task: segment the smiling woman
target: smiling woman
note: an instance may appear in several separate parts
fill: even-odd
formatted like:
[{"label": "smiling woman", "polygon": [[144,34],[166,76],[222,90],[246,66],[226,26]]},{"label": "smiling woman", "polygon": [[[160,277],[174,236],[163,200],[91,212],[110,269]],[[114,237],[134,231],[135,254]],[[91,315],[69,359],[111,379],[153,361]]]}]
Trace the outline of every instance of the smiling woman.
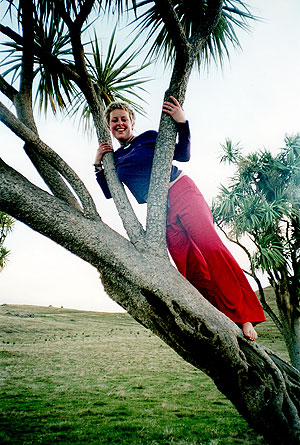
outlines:
[{"label": "smiling woman", "polygon": [[112,134],[120,143],[123,147],[134,139],[132,132],[134,126],[134,122],[129,117],[127,112],[123,110],[113,110],[110,115],[110,127]]},{"label": "smiling woman", "polygon": [[[257,334],[253,326],[265,320],[264,313],[255,293],[251,288],[243,272],[231,254],[222,242],[215,229],[211,212],[205,200],[193,181],[174,165],[172,165],[169,186],[167,220],[166,240],[169,251],[180,273],[209,301],[222,312],[241,327],[245,336],[251,340],[256,340]],[[121,146],[114,153],[115,166],[119,180],[127,186],[139,203],[147,203],[155,147],[157,135],[156,131],[147,131],[134,138],[133,131],[135,121],[134,114],[129,105],[122,102],[114,102],[106,108],[106,118],[110,131]],[[178,133],[178,141],[174,150],[174,159],[183,162],[190,161],[190,136],[189,125],[182,108],[176,98],[170,95],[170,101],[165,101],[163,105],[163,111],[174,119]],[[104,171],[101,164],[103,156],[113,150],[108,141],[100,144],[97,151],[95,164],[97,180],[107,199],[111,197]]]},{"label": "smiling woman", "polygon": [[[0,182],[0,200],[5,206],[4,211],[14,211],[17,218],[22,210],[23,220],[52,237],[101,269],[106,291],[114,298],[119,301],[137,318],[198,366],[204,368],[219,384],[222,389],[240,409],[250,422],[266,435],[279,437],[286,441],[299,444],[299,433],[293,427],[298,423],[299,404],[293,394],[298,388],[286,370],[288,366],[284,364],[281,372],[270,356],[257,345],[253,346],[243,338],[239,329],[222,314],[215,310],[201,297],[201,307],[192,304],[199,299],[199,293],[167,264],[163,264],[156,255],[144,251],[137,257],[137,252],[142,250],[134,238],[129,236],[124,240],[104,223],[101,204],[101,218],[94,221],[47,193],[34,187],[16,174],[15,178],[20,186],[18,195],[12,183],[11,168],[4,166]],[[249,57],[245,46],[243,58],[251,62],[244,73],[239,73],[238,80],[234,85],[214,78],[210,89],[205,80],[191,85],[193,110],[188,115],[194,118],[193,131],[195,147],[199,148],[199,163],[193,158],[197,181],[204,180],[203,170],[219,184],[220,178],[212,167],[203,162],[203,154],[211,148],[215,149],[229,132],[242,140],[241,129],[235,118],[238,117],[249,126],[258,115],[266,130],[266,118],[272,119],[272,113],[261,115],[261,102],[252,103],[252,109],[248,105],[251,81],[257,84],[266,79],[266,75],[258,77],[251,72],[252,67],[269,67],[265,59],[262,65]],[[72,53],[79,63],[66,63],[65,69],[72,70],[84,62],[81,50],[87,47],[77,44],[79,36],[74,36],[74,49]],[[148,107],[152,115],[158,115],[161,107],[163,85],[159,85],[160,93],[155,97],[151,87],[151,102]],[[12,282],[20,281],[19,273],[27,268],[31,288],[35,286],[35,281],[39,271],[28,270],[26,259],[15,272]],[[32,53],[30,36],[40,28],[36,26],[27,26],[27,38],[21,39],[31,59]],[[91,109],[94,113],[96,129],[103,126],[97,101],[93,101]],[[60,2],[50,1],[51,5],[76,5],[85,7],[93,2],[72,1]],[[77,32],[81,16],[73,14],[67,21],[69,25],[74,17],[80,17],[71,27],[68,34]],[[286,65],[289,77],[294,70],[295,52]],[[266,31],[261,42],[255,42],[255,55],[267,38]],[[56,281],[50,264],[47,270],[51,285]],[[54,146],[65,145],[67,130],[64,125],[64,136]],[[86,70],[81,68],[79,86],[84,84]],[[156,230],[155,218],[147,218],[152,224],[152,232],[162,234]],[[104,159],[105,169],[112,157],[110,152]],[[22,22],[17,31],[27,24],[24,15],[20,15]],[[236,59],[231,63],[232,71],[237,75]],[[11,153],[9,163],[15,167],[18,155],[13,159]],[[29,13],[33,1],[28,1],[24,12]],[[86,300],[88,289],[81,291],[81,300]],[[71,269],[72,276],[77,275],[81,279],[84,274]],[[278,48],[272,39],[271,46],[276,49],[276,58],[278,62]],[[278,37],[283,40],[287,32],[277,32]],[[283,105],[279,108],[291,114],[291,109]],[[209,5],[226,3],[219,0],[215,2],[204,2]],[[48,257],[48,249],[41,250],[43,257]],[[93,78],[85,85],[96,86]],[[159,84],[167,77],[163,74],[158,79]],[[158,7],[168,2],[152,2]],[[165,218],[160,217],[161,226],[165,226]],[[247,121],[244,112],[250,114],[252,118]],[[274,79],[277,74],[275,70],[269,74]],[[181,34],[172,32],[172,36],[180,38]],[[204,133],[210,141],[208,145],[204,140]],[[45,213],[45,200],[50,205]],[[226,4],[242,4],[237,0]],[[156,129],[157,125],[151,123],[148,127]],[[290,8],[282,8],[280,13],[287,10],[290,14]],[[289,81],[284,84],[289,86],[293,83],[288,76]],[[184,8],[189,2],[180,1]],[[159,195],[159,186],[153,190]],[[5,2],[14,6],[18,2]],[[163,188],[167,193],[167,180]],[[34,1],[39,6],[45,2]],[[294,89],[293,96],[299,98]],[[5,174],[7,182],[1,180]],[[200,28],[191,26],[192,31]],[[97,95],[88,94],[91,99]],[[64,264],[62,269],[66,270],[68,266]],[[28,258],[33,254],[29,249]],[[231,80],[235,76],[228,73]],[[295,86],[300,83],[295,78]],[[92,162],[85,160],[86,166]],[[131,144],[138,142],[136,137]],[[112,217],[105,219],[114,222]],[[26,103],[18,101],[19,106]],[[264,95],[264,102],[269,104]],[[156,275],[152,273],[155,266]],[[200,130],[197,135],[194,129]],[[12,193],[8,195],[8,187]],[[5,187],[5,196],[2,191]]]},{"label": "smiling woman", "polygon": [[[272,0],[250,0],[256,14],[266,20],[252,23],[252,32],[241,35],[243,52],[232,52],[230,66],[225,62],[222,72],[211,71],[210,76],[192,77],[184,107],[188,113],[194,142],[199,148],[193,152],[192,162],[185,166],[185,170],[194,180],[209,201],[217,194],[219,184],[226,182],[229,167],[224,165],[220,168],[218,159],[220,143],[228,136],[243,141],[244,146],[253,148],[265,146],[273,149],[279,147],[285,133],[291,134],[299,130],[299,101],[295,99],[300,97],[299,58],[293,56],[298,53],[300,4],[298,0],[291,0],[287,10],[285,0],[278,0],[275,5]],[[1,291],[0,303],[49,304],[100,310],[115,310],[115,304],[99,290],[99,280],[97,274],[92,279],[89,265],[49,241],[46,245],[43,237],[17,223],[16,228],[8,240],[7,247],[11,252],[8,265],[1,274]],[[112,202],[103,199],[96,188],[86,158],[93,162],[94,156],[90,149],[90,142],[74,129],[74,122],[60,121],[61,117],[57,115],[58,119],[55,123],[50,115],[46,124],[39,118],[41,132],[44,136],[79,174],[92,192],[105,220],[109,220],[117,232],[124,232]],[[2,124],[0,128],[1,154],[2,158],[35,183],[43,185],[23,152],[19,139]],[[147,95],[148,108],[151,112],[150,116],[139,119],[135,127],[140,133],[147,127],[156,128],[162,95],[167,83],[166,73],[156,65],[156,80],[151,81],[151,94]],[[89,300],[82,298],[83,290],[79,282],[74,283],[75,276],[81,276],[81,282],[89,283]],[[51,274],[53,279],[45,286],[47,264],[51,263]],[[112,26],[102,23],[103,36],[110,36]],[[248,263],[236,248],[234,254],[246,268]],[[26,252],[36,252],[36,261],[34,265],[26,257]],[[42,281],[33,286],[32,267],[35,271],[35,280]],[[71,272],[75,261],[79,263],[76,274]],[[21,270],[23,271],[22,281],[14,280]],[[8,16],[1,20],[1,25],[8,25]],[[136,206],[143,219],[143,206]],[[61,271],[65,265],[64,279],[62,282]],[[98,48],[104,53],[108,56],[105,48]],[[278,48],[281,56],[278,62]]]}]

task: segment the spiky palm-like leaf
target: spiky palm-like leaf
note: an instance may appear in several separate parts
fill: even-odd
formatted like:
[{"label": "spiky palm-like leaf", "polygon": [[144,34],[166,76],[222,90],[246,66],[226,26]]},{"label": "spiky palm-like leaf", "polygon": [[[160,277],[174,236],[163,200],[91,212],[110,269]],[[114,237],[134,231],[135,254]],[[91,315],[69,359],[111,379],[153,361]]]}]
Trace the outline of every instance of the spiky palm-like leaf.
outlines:
[{"label": "spiky palm-like leaf", "polygon": [[62,71],[58,71],[52,61],[56,59],[63,64],[70,66],[74,69],[74,65],[72,62],[72,54],[69,35],[65,28],[64,24],[61,22],[58,26],[54,25],[54,21],[50,15],[50,20],[46,24],[40,21],[36,21],[36,44],[38,47],[38,55],[35,59],[37,66],[34,74],[39,75],[39,80],[36,97],[39,98],[39,103],[40,109],[44,108],[46,114],[49,102],[54,113],[58,108],[64,109],[67,103],[71,102],[75,89],[71,81]]},{"label": "spiky palm-like leaf", "polygon": [[11,217],[11,216],[4,212],[0,212],[0,246],[2,245],[8,233],[9,233],[12,231],[14,223],[15,223],[15,219]]},{"label": "spiky palm-like leaf", "polygon": [[[274,156],[267,150],[261,151],[244,156],[240,153],[232,158],[232,162],[237,169],[229,187],[222,187],[220,193],[213,202],[212,210],[217,224],[225,230],[229,230],[231,235],[238,238],[246,234],[251,238],[257,248],[252,257],[252,263],[258,269],[269,272],[284,265],[288,274],[292,273],[291,264],[297,268],[297,259],[300,255],[300,229],[299,206],[299,188],[295,184],[299,185],[300,143],[300,135],[285,138],[286,145],[278,155]],[[224,144],[225,156],[228,151],[228,144]]]},{"label": "spiky palm-like leaf", "polygon": [[115,42],[116,28],[114,28],[105,57],[101,56],[101,52],[96,35],[92,45],[92,60],[87,65],[90,71],[91,77],[96,85],[101,96],[106,105],[112,101],[117,99],[122,100],[127,100],[123,94],[126,92],[140,99],[142,98],[136,93],[135,88],[137,87],[143,90],[140,86],[148,80],[135,76],[141,73],[151,63],[142,64],[135,68],[131,65],[140,54],[141,50],[139,49],[132,51],[136,38],[126,47],[121,52],[117,52],[117,46]]},{"label": "spiky palm-like leaf", "polygon": [[0,271],[4,268],[7,262],[10,252],[10,251],[6,249],[3,245],[3,244],[8,233],[12,231],[14,223],[15,223],[15,219],[11,217],[11,216],[4,212],[0,212]]},{"label": "spiky palm-like leaf", "polygon": [[[217,25],[213,31],[206,39],[198,56],[197,61],[199,67],[203,61],[208,65],[212,61],[223,63],[224,56],[229,57],[228,43],[235,47],[239,47],[239,40],[236,33],[236,29],[240,28],[245,30],[249,28],[248,20],[257,18],[250,11],[244,2],[237,0],[225,0],[221,17]],[[136,4],[137,10],[141,9],[143,12],[138,16],[136,20],[142,33],[148,33],[147,41],[149,40],[153,42],[149,55],[162,56],[166,63],[170,63],[174,60],[175,52],[174,46],[171,38],[162,20],[159,7],[159,4],[154,5],[152,0],[142,0]],[[174,0],[173,5],[188,40],[204,23],[205,21],[205,15],[209,7],[208,0]]]},{"label": "spiky palm-like leaf", "polygon": [[[138,94],[138,90],[145,91],[142,85],[150,79],[140,77],[140,74],[150,63],[139,64],[137,60],[138,67],[134,67],[133,63],[138,59],[141,49],[131,50],[135,43],[135,39],[119,53],[115,42],[116,34],[116,27],[113,31],[106,51],[102,50],[98,42],[96,34],[94,35],[94,39],[91,43],[91,53],[87,60],[87,67],[98,94],[99,98],[106,106],[111,102],[116,100],[125,101],[133,106],[139,113],[144,114],[142,106],[135,102],[134,98],[140,101],[144,101],[140,94]],[[71,115],[76,115],[81,109],[81,120],[88,132],[90,128],[90,110],[81,92],[78,92],[72,105]]]},{"label": "spiky palm-like leaf", "polygon": [[10,251],[5,248],[6,247],[0,246],[0,272],[6,265],[8,260],[9,254],[10,256]]},{"label": "spiky palm-like leaf", "polygon": [[[34,32],[34,77],[37,81],[36,88],[36,97],[39,101],[40,109],[44,108],[46,112],[50,103],[53,112],[65,108],[66,103],[70,102],[74,93],[74,87],[72,83],[65,73],[57,69],[56,60],[73,68],[72,59],[72,54],[69,35],[62,21],[58,22],[54,20],[53,13],[51,10],[46,20],[40,17],[37,10],[35,11]],[[23,45],[19,42],[4,42],[2,45],[7,48],[0,52],[8,55],[1,62],[0,67],[9,67],[1,74],[4,76],[11,76],[14,83],[18,79],[22,65],[22,59]]]},{"label": "spiky palm-like leaf", "polygon": [[286,259],[284,253],[284,248],[281,242],[276,240],[273,235],[266,236],[265,234],[257,238],[257,242],[260,248],[253,254],[252,260],[254,265],[257,269],[261,269],[263,272],[267,272],[278,269],[286,264]]},{"label": "spiky palm-like leaf", "polygon": [[242,148],[241,147],[239,142],[235,143],[230,139],[226,137],[225,144],[221,144],[224,153],[223,154],[220,158],[220,163],[224,163],[228,162],[229,164],[232,163],[237,162],[240,158]]},{"label": "spiky palm-like leaf", "polygon": [[[57,61],[76,72],[73,60],[69,32],[64,23],[59,16],[54,1],[45,0],[37,3],[34,12],[35,17],[34,66],[34,74],[36,82],[36,99],[39,103],[40,110],[47,112],[49,105],[54,113],[59,109],[64,110],[68,105],[72,106],[72,114],[81,108],[84,121],[88,124],[90,113],[89,108],[86,104],[81,92],[73,82],[66,71],[57,68]],[[118,54],[115,42],[116,32],[115,27],[110,40],[106,56],[102,56],[96,35],[91,43],[92,49],[92,57],[87,57],[87,67],[100,98],[106,105],[113,100],[125,100],[132,104],[138,112],[143,113],[143,107],[136,103],[134,99],[142,100],[138,90],[143,91],[142,84],[149,80],[138,75],[150,64],[146,63],[135,62],[141,50],[131,50],[135,43],[135,39],[124,49]],[[3,44],[6,48],[3,53],[8,54],[3,59],[0,66],[6,70],[2,75],[11,77],[15,82],[18,78],[22,64],[22,53],[23,47],[22,42],[8,42]],[[65,0],[65,6],[71,15],[76,16],[80,7],[83,2]],[[100,1],[94,3],[100,6],[106,2]]]}]

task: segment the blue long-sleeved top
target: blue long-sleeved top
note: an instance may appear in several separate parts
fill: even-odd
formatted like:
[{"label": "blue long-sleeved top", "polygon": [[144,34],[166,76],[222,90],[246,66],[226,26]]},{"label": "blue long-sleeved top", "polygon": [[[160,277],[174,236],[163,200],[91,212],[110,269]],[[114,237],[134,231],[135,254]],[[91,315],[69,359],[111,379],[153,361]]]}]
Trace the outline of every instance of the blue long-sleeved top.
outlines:
[{"label": "blue long-sleeved top", "polygon": [[[117,174],[121,182],[126,185],[139,203],[145,203],[147,199],[155,145],[157,137],[157,131],[150,130],[143,133],[138,136],[127,146],[118,148],[113,154]],[[178,138],[178,143],[176,143],[173,159],[178,161],[185,162],[189,161],[190,157],[190,132],[188,122],[177,124]],[[112,198],[104,175],[104,171],[101,170],[96,173],[96,178],[106,198]],[[170,182],[174,181],[181,172],[176,166],[172,165],[170,178]]]}]

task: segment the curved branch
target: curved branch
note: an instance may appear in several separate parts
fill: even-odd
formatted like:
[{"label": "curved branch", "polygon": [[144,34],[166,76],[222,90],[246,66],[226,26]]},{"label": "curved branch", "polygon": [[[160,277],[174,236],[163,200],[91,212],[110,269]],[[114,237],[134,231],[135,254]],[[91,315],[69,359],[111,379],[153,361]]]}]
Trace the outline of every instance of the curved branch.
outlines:
[{"label": "curved branch", "polygon": [[81,28],[88,17],[95,3],[95,0],[86,0],[81,4],[79,12],[76,16],[76,18],[73,22],[70,15],[66,9],[64,3],[59,0],[54,0],[54,3],[60,15],[67,26],[70,32],[77,30],[77,32],[81,32]]},{"label": "curved branch", "polygon": [[[34,51],[41,59],[44,55],[39,47],[34,43],[33,26],[33,17],[32,2],[23,3],[23,17],[22,21],[23,33],[24,38],[10,29],[11,28],[1,26],[0,31],[12,39],[23,47],[21,78],[21,87],[19,92],[11,86],[1,77],[0,80],[0,88],[2,92],[14,102],[17,112],[18,118],[28,127],[37,134],[37,130],[32,110],[32,93],[33,71],[33,59]],[[80,205],[57,171],[46,162],[42,157],[37,154],[35,150],[30,144],[27,143],[23,146],[25,151],[40,175],[54,195],[64,200],[72,205],[77,209],[81,209]],[[78,80],[73,71],[63,64],[55,57],[50,56],[51,61],[71,78],[76,81]]]},{"label": "curved branch", "polygon": [[78,210],[82,212],[82,208],[80,204],[72,192],[56,169],[53,167],[39,155],[36,151],[35,147],[29,143],[25,143],[23,148],[25,152],[51,192],[53,193],[53,195],[63,200],[67,203],[73,206]]},{"label": "curved branch", "polygon": [[0,91],[9,99],[13,102],[14,102],[18,94],[18,91],[7,82],[6,81],[3,77],[3,76],[0,75]]},{"label": "curved branch", "polygon": [[[170,173],[174,150],[176,137],[175,125],[170,117],[162,114],[160,124],[153,162],[148,198],[146,238],[146,242],[158,255],[167,256],[165,237],[166,226],[165,222],[166,218],[166,207]],[[222,9],[223,1],[219,0],[209,0],[206,16],[207,23],[199,25],[197,32],[195,32],[188,41],[181,26],[179,18],[174,8],[171,0],[156,0],[157,7],[159,8],[162,18],[172,37],[176,52],[176,57],[169,88],[164,98],[168,100],[170,95],[175,96],[181,104],[183,103],[190,74],[195,60],[204,40],[212,31],[217,24],[220,18]]]},{"label": "curved branch", "polygon": [[299,373],[289,365],[255,342],[251,342],[244,338],[241,330],[223,314],[211,306],[185,278],[168,263],[158,258],[152,259],[150,253],[140,254],[129,242],[109,228],[101,221],[91,221],[71,207],[32,184],[12,169],[0,161],[0,205],[16,216],[20,216],[25,223],[52,239],[98,268],[107,293],[120,304],[137,320],[157,335],[187,361],[210,376],[218,387],[232,402],[249,423],[271,443],[298,445],[300,438],[300,382]]},{"label": "curved branch", "polygon": [[[104,108],[102,102],[100,102],[93,83],[90,77],[86,66],[83,46],[81,40],[81,27],[89,8],[92,8],[94,1],[87,0],[82,11],[80,18],[75,26],[70,17],[64,9],[59,1],[56,3],[61,12],[63,18],[69,29],[71,40],[75,65],[81,79],[81,88],[89,106],[92,114],[99,142],[110,140],[110,136],[104,118]],[[144,249],[144,231],[134,212],[123,186],[118,179],[115,168],[112,155],[107,154],[104,158],[103,162],[105,169],[105,174],[111,194],[122,222],[131,242],[142,250]]]},{"label": "curved branch", "polygon": [[64,4],[65,3],[60,0],[54,0],[55,7],[56,7],[59,14],[69,29],[69,31],[73,24],[73,22],[69,14],[68,13]]},{"label": "curved branch", "polygon": [[200,24],[199,29],[200,33],[202,34],[202,38],[204,38],[208,37],[217,25],[220,19],[222,14],[222,10],[224,1],[222,0],[207,0],[207,9],[204,16],[204,21]]},{"label": "curved branch", "polygon": [[223,0],[207,0],[207,9],[202,19],[202,21],[193,35],[189,39],[193,52],[196,57],[200,50],[204,42],[209,36],[217,25],[221,17],[223,4]]},{"label": "curved branch", "polygon": [[126,193],[124,187],[120,182],[115,169],[112,153],[107,153],[103,158],[104,172],[107,183],[111,194],[124,227],[132,244],[141,251],[145,250],[145,233],[142,225],[137,218]]},{"label": "curved branch", "polygon": [[[176,139],[176,126],[172,118],[164,113],[162,113],[154,155],[151,174],[151,178],[148,195],[147,204],[146,242],[149,247],[155,251],[157,255],[167,256],[166,241],[166,219],[167,197],[169,186],[171,166],[173,158]],[[194,59],[189,52],[188,60],[183,64],[180,57],[176,57],[169,88],[165,94],[165,100],[169,100],[170,95],[176,97],[181,104],[183,103],[188,81],[194,63]]]},{"label": "curved branch", "polygon": [[162,19],[171,38],[175,47],[177,55],[185,56],[189,49],[189,43],[174,7],[172,0],[154,0],[158,9]]},{"label": "curved branch", "polygon": [[38,135],[19,120],[0,102],[0,120],[19,137],[26,142],[31,144],[35,148],[36,152],[60,173],[68,181],[79,198],[83,206],[84,212],[90,219],[98,219],[99,217],[91,196],[82,182],[75,173],[65,162],[65,161],[40,139]]},{"label": "curved branch", "polygon": [[95,0],[86,0],[81,6],[80,12],[79,13],[75,20],[74,25],[81,29],[84,23],[88,17],[95,3]]}]

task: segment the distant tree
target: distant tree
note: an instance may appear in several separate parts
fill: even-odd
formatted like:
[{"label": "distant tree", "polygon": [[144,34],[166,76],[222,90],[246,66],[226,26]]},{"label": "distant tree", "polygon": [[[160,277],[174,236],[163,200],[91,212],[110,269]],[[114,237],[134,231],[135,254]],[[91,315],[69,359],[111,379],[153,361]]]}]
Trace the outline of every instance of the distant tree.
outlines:
[{"label": "distant tree", "polygon": [[[271,317],[282,334],[285,340],[292,364],[300,371],[300,212],[300,134],[285,137],[285,146],[275,156],[266,150],[242,156],[242,150],[238,144],[234,144],[229,140],[223,145],[224,153],[220,161],[232,163],[237,169],[228,187],[221,186],[221,192],[213,203],[213,212],[216,223],[230,240],[241,246],[248,256],[250,264],[250,274],[255,280],[258,286],[261,301],[264,308]],[[274,312],[266,300],[264,290],[257,275],[258,271],[265,272],[275,293],[278,311],[278,315]],[[245,246],[245,234],[247,239],[251,241],[252,249]]]},{"label": "distant tree", "polygon": [[5,267],[10,251],[5,248],[4,246],[4,242],[8,233],[13,230],[13,225],[15,221],[13,218],[4,212],[0,212],[0,271]]},{"label": "distant tree", "polygon": [[[100,85],[95,80],[95,71],[91,70],[88,46],[83,44],[86,24],[93,11],[99,17],[105,8],[115,13],[132,6],[143,30],[138,32],[145,43],[154,39],[153,53],[163,51],[172,67],[170,85],[165,97],[174,96],[182,103],[193,66],[210,55],[214,59],[228,52],[228,41],[237,44],[236,28],[245,27],[248,19],[253,17],[241,0],[157,0],[153,1],[89,0],[22,0],[14,2],[1,0],[16,10],[19,26],[14,29],[0,25],[0,32],[10,38],[10,45],[18,44],[21,51],[18,84],[11,84],[12,77],[0,77],[0,90],[15,108],[15,115],[4,104],[0,104],[0,120],[25,142],[24,149],[51,190],[46,193],[4,162],[0,160],[0,207],[37,231],[63,246],[98,269],[106,292],[136,319],[160,337],[185,359],[208,374],[254,428],[270,442],[298,444],[300,436],[300,385],[297,371],[265,348],[249,342],[235,324],[211,305],[171,264],[167,253],[165,231],[167,193],[176,136],[176,128],[170,116],[162,115],[156,146],[147,205],[147,220],[145,230],[137,218],[116,174],[111,153],[106,154],[103,160],[106,178],[113,198],[127,233],[127,238],[121,236],[103,222],[88,191],[75,173],[39,136],[33,110],[32,97],[36,86],[46,94],[45,99],[59,105],[82,94],[92,119],[99,142],[110,140],[103,113],[104,103]],[[68,41],[68,54],[57,50],[56,42]],[[39,84],[36,75],[42,71],[49,81]],[[15,58],[15,51],[8,56],[7,63]],[[49,26],[54,33],[48,38]]]}]

